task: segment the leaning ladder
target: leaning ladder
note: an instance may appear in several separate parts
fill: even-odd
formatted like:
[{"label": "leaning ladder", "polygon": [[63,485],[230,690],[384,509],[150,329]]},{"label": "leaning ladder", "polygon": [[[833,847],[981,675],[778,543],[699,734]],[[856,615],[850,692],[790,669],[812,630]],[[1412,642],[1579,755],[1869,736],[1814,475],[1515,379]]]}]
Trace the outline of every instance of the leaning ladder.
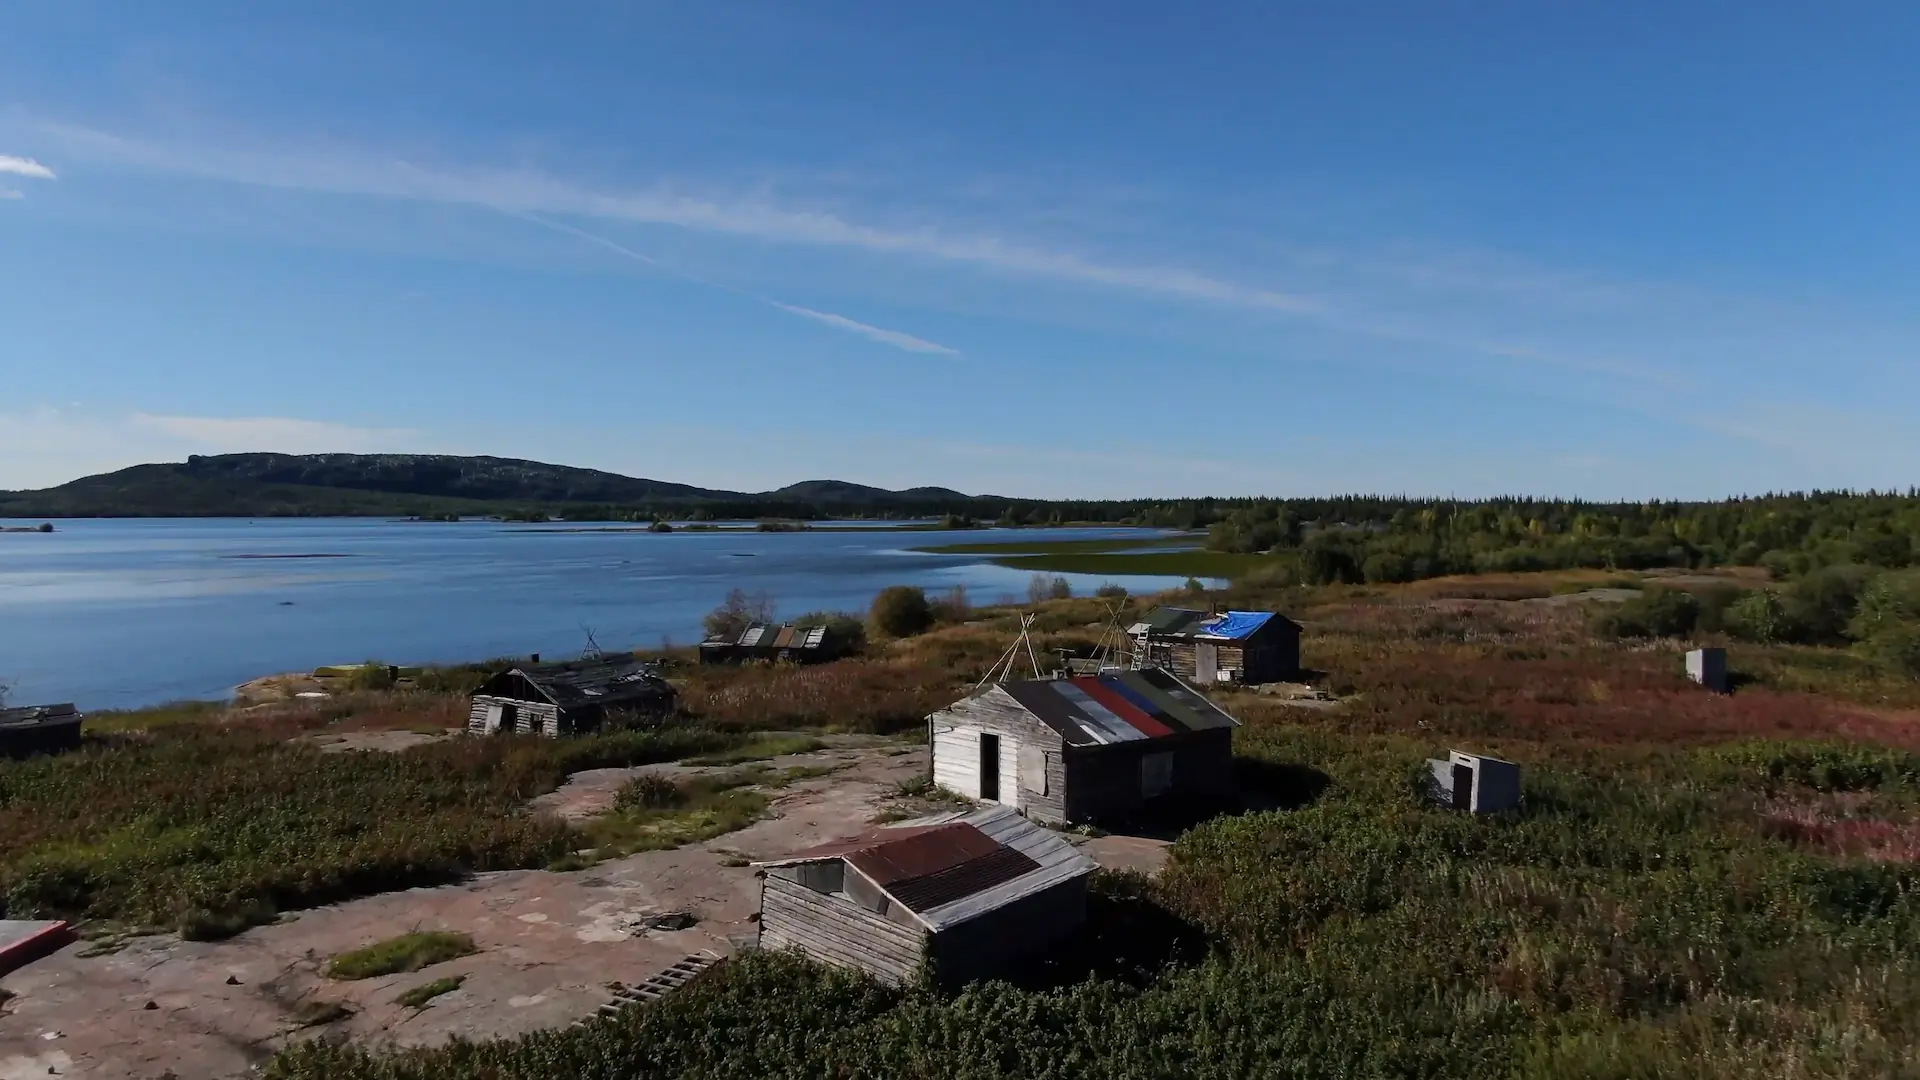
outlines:
[{"label": "leaning ladder", "polygon": [[[594,1019],[612,1019],[629,1007],[658,1000],[666,994],[681,987],[722,960],[723,956],[711,949],[704,949],[698,953],[690,955],[632,987],[620,982],[608,983],[608,988],[614,995],[613,1000],[598,1006]],[[583,1026],[588,1020],[575,1022],[575,1027]]]}]

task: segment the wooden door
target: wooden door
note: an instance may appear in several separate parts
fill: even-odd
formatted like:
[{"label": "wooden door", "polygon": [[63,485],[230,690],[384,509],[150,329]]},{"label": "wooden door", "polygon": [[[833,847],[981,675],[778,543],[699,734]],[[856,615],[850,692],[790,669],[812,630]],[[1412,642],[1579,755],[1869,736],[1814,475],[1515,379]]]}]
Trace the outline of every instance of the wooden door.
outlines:
[{"label": "wooden door", "polygon": [[1216,682],[1218,666],[1218,645],[1202,642],[1195,645],[1195,679],[1203,688]]},{"label": "wooden door", "polygon": [[998,735],[983,732],[980,737],[980,759],[979,796],[982,801],[1000,801],[1000,739]]}]

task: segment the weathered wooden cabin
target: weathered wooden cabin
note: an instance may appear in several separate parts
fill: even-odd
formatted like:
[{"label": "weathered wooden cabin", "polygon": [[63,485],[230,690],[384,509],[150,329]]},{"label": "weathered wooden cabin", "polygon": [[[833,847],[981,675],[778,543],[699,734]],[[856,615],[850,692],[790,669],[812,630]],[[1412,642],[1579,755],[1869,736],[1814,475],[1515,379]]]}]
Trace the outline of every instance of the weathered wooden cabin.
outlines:
[{"label": "weathered wooden cabin", "polygon": [[797,948],[824,962],[863,970],[898,985],[920,977],[929,958],[940,981],[954,983],[1003,973],[1012,964],[1070,938],[1086,921],[1086,880],[1097,865],[1064,838],[1027,821],[1008,808],[996,807],[965,813],[948,813],[869,830],[853,837],[761,863],[763,887],[758,925],[761,948]]},{"label": "weathered wooden cabin", "polygon": [[987,685],[929,718],[933,782],[970,799],[1005,805],[1040,821],[1073,824],[1126,817],[1158,802],[1218,800],[1232,788],[1231,734],[1238,722],[1172,673],[1151,669]]},{"label": "weathered wooden cabin", "polygon": [[702,664],[726,664],[751,660],[784,661],[802,664],[828,662],[845,654],[849,643],[824,625],[778,625],[755,623],[735,638],[723,637],[708,639],[698,647]]},{"label": "weathered wooden cabin", "polygon": [[16,758],[45,753],[58,753],[79,747],[83,716],[72,703],[0,709],[0,757]]},{"label": "weathered wooden cabin", "polygon": [[672,710],[678,695],[650,663],[625,655],[518,667],[493,676],[473,695],[467,731],[475,734],[530,733],[555,737],[598,730],[612,720],[659,718]]},{"label": "weathered wooden cabin", "polygon": [[1300,668],[1300,625],[1277,613],[1233,611],[1221,613],[1159,606],[1127,630],[1133,641],[1133,668],[1164,668],[1204,686],[1219,682],[1254,684],[1278,681],[1294,677]]}]

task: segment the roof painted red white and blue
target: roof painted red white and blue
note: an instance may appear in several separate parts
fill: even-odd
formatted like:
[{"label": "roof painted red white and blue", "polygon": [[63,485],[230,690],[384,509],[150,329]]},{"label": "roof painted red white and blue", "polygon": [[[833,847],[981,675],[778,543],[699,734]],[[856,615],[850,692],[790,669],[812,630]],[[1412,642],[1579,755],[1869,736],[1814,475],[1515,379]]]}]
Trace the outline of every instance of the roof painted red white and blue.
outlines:
[{"label": "roof painted red white and blue", "polygon": [[1190,732],[1239,726],[1233,718],[1172,674],[1156,668],[1067,678],[1011,682],[1000,687],[1021,706],[1057,732],[1071,745],[1094,746],[1174,736]]}]

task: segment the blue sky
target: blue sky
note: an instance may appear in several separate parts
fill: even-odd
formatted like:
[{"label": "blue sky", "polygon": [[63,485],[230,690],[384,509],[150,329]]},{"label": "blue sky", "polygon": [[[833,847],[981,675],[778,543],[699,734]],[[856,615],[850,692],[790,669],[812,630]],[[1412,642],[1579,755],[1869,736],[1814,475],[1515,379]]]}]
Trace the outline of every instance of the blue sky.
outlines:
[{"label": "blue sky", "polygon": [[0,430],[0,487],[35,487],[137,462],[239,450],[491,452],[745,490],[822,477],[1033,496],[1378,492],[1669,497],[1920,482],[1920,143],[1920,8],[1908,3],[894,4],[108,3],[14,0],[0,32]]}]

